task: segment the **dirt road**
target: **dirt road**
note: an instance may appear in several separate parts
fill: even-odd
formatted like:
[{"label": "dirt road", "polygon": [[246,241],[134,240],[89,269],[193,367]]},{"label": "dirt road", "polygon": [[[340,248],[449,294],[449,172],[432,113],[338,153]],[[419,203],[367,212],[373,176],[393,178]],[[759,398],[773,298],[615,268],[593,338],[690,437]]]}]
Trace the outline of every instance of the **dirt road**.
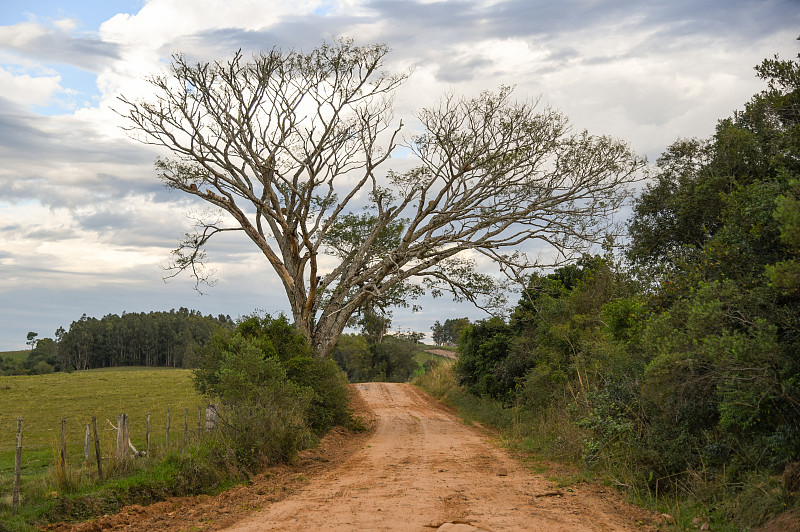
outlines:
[{"label": "dirt road", "polygon": [[409,384],[368,383],[356,386],[376,418],[377,428],[360,450],[332,469],[322,472],[290,496],[269,506],[227,529],[232,532],[250,532],[266,530],[399,530],[406,531],[454,530],[606,531],[617,530],[642,530],[636,523],[643,513],[621,503],[618,495],[595,486],[582,485],[560,490],[543,478],[532,473],[494,445],[485,431],[467,426],[439,404]]},{"label": "dirt road", "polygon": [[559,490],[545,478],[554,472],[533,473],[493,444],[489,431],[465,425],[445,407],[409,384],[372,383],[355,385],[358,392],[351,403],[357,414],[367,419],[373,430],[356,434],[338,428],[325,436],[319,447],[302,452],[295,463],[272,466],[243,485],[213,496],[175,498],[145,506],[129,505],[116,514],[103,516],[85,523],[59,523],[47,527],[52,532],[95,532],[110,530],[130,532],[227,530],[237,532],[272,530],[299,531],[333,530],[346,531],[440,531],[461,532],[481,530],[508,531],[616,531],[653,530],[636,522],[652,523],[652,515],[624,503],[618,492],[593,484],[579,483]]}]

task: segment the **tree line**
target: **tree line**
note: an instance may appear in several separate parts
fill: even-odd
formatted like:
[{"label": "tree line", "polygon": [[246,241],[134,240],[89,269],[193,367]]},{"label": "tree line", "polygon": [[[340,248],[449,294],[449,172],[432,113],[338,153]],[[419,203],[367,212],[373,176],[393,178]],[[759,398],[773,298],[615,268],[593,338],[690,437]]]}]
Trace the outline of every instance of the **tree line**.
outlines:
[{"label": "tree line", "polygon": [[181,307],[177,310],[136,313],[109,314],[99,319],[83,315],[80,319],[73,321],[66,331],[62,326],[55,333],[55,338],[36,339],[37,333],[29,333],[28,342],[32,347],[31,353],[24,362],[19,363],[3,360],[2,374],[41,373],[121,366],[150,366],[189,367],[193,365],[195,350],[206,343],[216,329],[233,327],[234,323],[229,315],[204,316],[199,312]]},{"label": "tree line", "polygon": [[442,345],[453,346],[458,343],[461,333],[469,324],[469,318],[446,319],[443,324],[437,319],[431,328],[432,334],[432,339],[436,345]]},{"label": "tree line", "polygon": [[[781,472],[787,464],[800,460],[800,267],[800,61],[776,58],[764,60],[755,70],[767,86],[731,116],[718,122],[714,135],[705,139],[678,139],[659,158],[654,178],[635,200],[624,254],[588,255],[574,263],[532,277],[509,320],[493,319],[471,325],[462,337],[460,359],[454,368],[459,381],[475,394],[528,410],[535,419],[571,420],[582,432],[574,441],[575,453],[591,464],[604,464],[628,485],[656,492],[675,487],[714,498],[727,489],[733,497],[745,497],[758,471]],[[777,495],[764,503],[757,516],[736,514],[746,503],[713,503],[726,519],[750,528],[787,502]]]}]

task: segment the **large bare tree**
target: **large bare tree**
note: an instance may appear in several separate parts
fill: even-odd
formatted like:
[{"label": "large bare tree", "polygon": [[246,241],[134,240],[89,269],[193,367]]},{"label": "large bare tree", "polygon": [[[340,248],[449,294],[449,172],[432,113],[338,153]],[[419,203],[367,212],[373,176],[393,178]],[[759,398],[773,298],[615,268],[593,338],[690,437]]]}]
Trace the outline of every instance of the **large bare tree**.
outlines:
[{"label": "large bare tree", "polygon": [[[416,115],[422,132],[404,139],[403,124],[393,116],[393,94],[407,76],[388,74],[381,69],[388,50],[384,45],[358,46],[345,39],[306,52],[273,50],[246,60],[240,52],[227,62],[195,63],[177,54],[168,73],[150,78],[156,96],[146,102],[120,97],[130,134],[141,141],[170,149],[174,157],[157,159],[156,167],[165,185],[196,196],[219,208],[218,215],[196,220],[195,230],[173,251],[175,272],[188,271],[200,282],[209,280],[203,267],[205,245],[217,234],[242,230],[263,254],[283,283],[296,324],[322,356],[328,356],[349,319],[358,309],[402,303],[426,291],[436,295],[446,292],[475,303],[495,293],[494,276],[478,273],[475,257],[488,256],[507,275],[516,276],[540,260],[522,253],[537,241],[555,252],[556,262],[601,241],[608,229],[609,216],[619,207],[643,163],[623,142],[573,131],[563,114],[529,101],[515,101],[507,87],[472,98],[446,97]],[[413,151],[419,163],[411,171],[384,170],[394,149],[402,143]]]}]

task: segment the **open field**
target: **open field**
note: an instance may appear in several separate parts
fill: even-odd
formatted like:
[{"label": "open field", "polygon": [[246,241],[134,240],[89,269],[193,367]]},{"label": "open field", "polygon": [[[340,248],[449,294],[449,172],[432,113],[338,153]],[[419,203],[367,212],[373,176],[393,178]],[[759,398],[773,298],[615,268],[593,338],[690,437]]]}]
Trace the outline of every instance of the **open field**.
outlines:
[{"label": "open field", "polygon": [[418,350],[415,354],[415,358],[417,362],[421,363],[425,363],[425,362],[430,360],[437,361],[441,361],[447,358],[427,351]]},{"label": "open field", "polygon": [[27,350],[8,351],[0,352],[0,359],[11,360],[21,362],[26,360],[30,353],[30,351],[26,349]]},{"label": "open field", "polygon": [[457,359],[457,349],[455,348],[436,347],[436,348],[427,349],[426,353],[437,357],[442,358],[453,360]]},{"label": "open field", "polygon": [[131,440],[138,449],[143,449],[145,441],[146,413],[151,412],[151,445],[164,439],[167,407],[171,410],[170,440],[175,441],[183,437],[184,409],[189,408],[189,430],[197,427],[197,407],[204,402],[193,388],[190,370],[162,368],[112,368],[69,373],[29,376],[0,376],[0,490],[7,486],[13,474],[17,421],[18,415],[23,417],[23,475],[40,475],[53,461],[59,444],[62,416],[67,420],[68,463],[77,465],[83,462],[83,446],[86,425],[96,415],[102,448],[112,450],[116,436],[106,419],[116,424],[117,415],[123,413],[129,415]]}]

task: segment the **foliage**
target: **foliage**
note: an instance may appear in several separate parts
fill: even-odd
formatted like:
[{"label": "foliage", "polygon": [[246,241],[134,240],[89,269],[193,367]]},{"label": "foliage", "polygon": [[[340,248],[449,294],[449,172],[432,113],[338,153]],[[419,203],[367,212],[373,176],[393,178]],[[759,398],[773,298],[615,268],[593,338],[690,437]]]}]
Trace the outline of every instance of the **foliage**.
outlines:
[{"label": "foliage", "polygon": [[300,450],[311,445],[316,437],[335,425],[349,421],[349,397],[344,377],[333,362],[315,357],[305,337],[289,324],[284,315],[277,318],[253,315],[242,319],[233,330],[220,329],[201,352],[198,367],[194,373],[195,385],[200,392],[220,402],[222,420],[220,445],[231,450],[239,467],[252,472],[266,462],[289,460]]},{"label": "foliage", "polygon": [[213,398],[218,398],[223,408],[223,432],[229,439],[238,463],[243,467],[254,470],[264,461],[290,459],[297,450],[307,447],[311,439],[311,433],[307,424],[307,416],[311,400],[311,389],[301,387],[290,381],[286,374],[286,370],[273,349],[266,350],[256,341],[248,340],[238,333],[225,340],[224,349],[203,360],[214,363],[201,365],[196,374],[196,384],[199,391]]},{"label": "foliage", "polygon": [[315,433],[320,434],[335,426],[347,425],[350,421],[349,394],[346,385],[346,378],[337,364],[331,359],[325,359],[321,360],[310,356],[301,356],[290,359],[287,363],[287,377],[298,385],[312,389],[313,394],[308,414],[308,422]]},{"label": "foliage", "polygon": [[31,331],[27,334],[26,340],[27,338],[26,344],[31,346],[31,350],[32,349],[36,346],[37,341],[38,333]]},{"label": "foliage", "polygon": [[[569,393],[587,393],[590,378],[594,381],[598,363],[606,354],[606,335],[601,314],[604,304],[627,293],[631,288],[619,281],[607,260],[600,257],[586,257],[577,263],[562,267],[545,276],[533,276],[508,324],[494,318],[466,329],[462,337],[459,360],[454,369],[459,378],[473,393],[484,394],[507,401],[523,396],[534,406],[542,407],[564,390],[564,386],[575,378],[575,386]],[[615,323],[617,334],[625,334],[625,320],[619,317]]]},{"label": "foliage", "polygon": [[382,336],[380,342],[375,341],[375,336],[343,334],[339,339],[333,352],[333,359],[345,371],[350,382],[370,382],[374,381],[395,382],[406,382],[418,368],[416,360],[416,355],[419,349],[416,340],[411,338],[404,338],[399,335],[390,335]]},{"label": "foliage", "polygon": [[[454,371],[458,380],[482,402],[492,399],[514,410],[527,426],[542,426],[545,419],[562,419],[577,428],[583,463],[633,490],[641,499],[663,503],[666,492],[676,506],[704,508],[716,525],[729,520],[742,528],[755,527],[782,508],[799,505],[771,476],[781,472],[786,464],[800,460],[800,360],[800,305],[798,255],[800,248],[800,112],[800,62],[773,59],[756,68],[769,85],[730,118],[720,121],[711,139],[679,139],[660,157],[655,178],[635,201],[624,264],[611,255],[588,257],[531,279],[508,323],[496,320],[479,323],[466,331]],[[547,435],[533,430],[538,441],[547,441]]]},{"label": "foliage", "polygon": [[417,343],[412,340],[387,335],[381,343],[372,346],[372,365],[375,372],[376,380],[384,380],[388,382],[406,382],[418,367],[415,357],[416,351],[418,350]]},{"label": "foliage", "polygon": [[493,318],[470,325],[463,333],[459,349],[460,354],[454,370],[458,378],[458,383],[466,386],[469,390],[477,395],[487,395],[498,398],[506,397],[514,387],[513,379],[510,383],[506,371],[512,348],[512,336],[510,328],[499,318]]},{"label": "foliage", "polygon": [[204,345],[217,327],[229,327],[234,324],[229,316],[204,316],[196,311],[181,308],[177,311],[161,312],[110,314],[98,319],[83,315],[78,321],[73,321],[68,330],[61,328],[56,332],[56,339],[44,338],[38,340],[25,365],[30,373],[40,361],[44,361],[58,371],[80,370],[105,367],[134,366],[192,367],[195,348]]},{"label": "foliage", "polygon": [[370,345],[380,344],[387,333],[391,325],[391,313],[384,310],[373,304],[369,304],[359,310],[357,314],[353,317],[356,325],[360,326],[362,335]]},{"label": "foliage", "polygon": [[120,113],[128,120],[126,130],[140,142],[166,147],[174,157],[157,159],[156,168],[165,185],[210,203],[216,210],[199,220],[174,252],[173,273],[188,272],[200,283],[212,281],[204,267],[206,245],[218,235],[240,230],[255,244],[283,283],[296,326],[308,338],[318,357],[329,357],[352,315],[360,309],[405,304],[427,292],[436,297],[446,292],[488,309],[503,303],[497,278],[477,270],[477,261],[466,257],[479,254],[496,264],[498,271],[515,277],[538,263],[523,253],[536,240],[556,250],[558,262],[602,241],[610,229],[609,217],[627,198],[626,186],[637,179],[644,164],[622,141],[573,131],[563,114],[529,101],[515,100],[509,87],[467,98],[448,96],[417,114],[423,128],[405,146],[416,154],[417,166],[403,173],[386,169],[405,127],[393,117],[393,96],[408,75],[383,72],[388,47],[381,45],[358,46],[346,38],[306,52],[272,49],[247,60],[240,51],[226,62],[194,63],[182,55],[174,56],[169,73],[149,78],[153,96],[149,102],[120,97]]},{"label": "foliage", "polygon": [[344,334],[340,336],[333,353],[333,358],[340,367],[345,371],[350,382],[368,382],[373,380],[374,375],[371,350],[366,338],[362,335],[358,334]]},{"label": "foliage", "polygon": [[781,291],[784,296],[797,296],[800,291],[800,245],[800,181],[791,180],[785,195],[780,195],[776,200],[776,208],[773,215],[780,229],[780,242],[785,246],[788,256],[775,264],[766,265],[766,274],[772,286]]},{"label": "foliage", "polygon": [[[769,85],[729,119],[721,120],[712,139],[693,142],[694,150],[682,151],[687,142],[676,143],[662,162],[658,185],[641,194],[630,226],[632,243],[628,253],[647,285],[654,288],[650,302],[653,317],[641,333],[642,348],[651,359],[644,374],[652,456],[659,456],[665,475],[709,464],[726,468],[731,472],[767,466],[777,468],[800,457],[800,390],[796,387],[798,339],[799,335],[796,256],[800,241],[797,237],[797,179],[800,174],[797,143],[800,120],[796,105],[800,99],[800,62],[767,59],[755,70]],[[689,238],[683,227],[690,227],[696,214],[670,207],[705,206],[697,228],[701,237]],[[645,213],[661,212],[660,219]]]},{"label": "foliage", "polygon": [[446,319],[443,325],[437,320],[431,328],[432,332],[432,339],[436,345],[455,345],[459,343],[462,331],[470,324],[469,319],[465,317],[456,319]]}]

